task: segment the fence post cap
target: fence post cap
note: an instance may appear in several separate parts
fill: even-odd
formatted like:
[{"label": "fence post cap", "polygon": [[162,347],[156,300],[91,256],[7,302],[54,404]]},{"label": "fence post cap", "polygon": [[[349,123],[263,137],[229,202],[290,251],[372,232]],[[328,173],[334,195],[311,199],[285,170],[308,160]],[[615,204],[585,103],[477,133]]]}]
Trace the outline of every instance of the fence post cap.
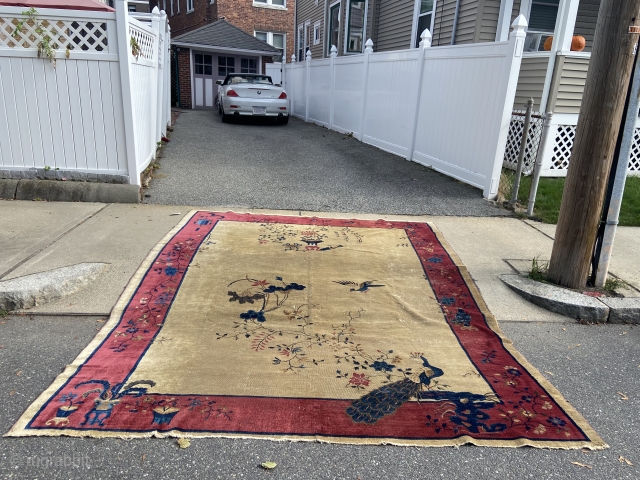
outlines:
[{"label": "fence post cap", "polygon": [[511,26],[512,27],[512,31],[509,36],[515,35],[524,36],[526,33],[526,29],[528,25],[527,21],[524,15],[520,14],[513,22]]},{"label": "fence post cap", "polygon": [[420,45],[423,48],[430,47],[432,42],[432,35],[429,29],[425,29],[421,34],[420,36],[421,40]]},{"label": "fence post cap", "polygon": [[311,50],[307,50],[305,57],[306,60],[309,61],[311,60]]},{"label": "fence post cap", "polygon": [[337,47],[334,45],[332,45],[330,51],[330,56],[333,57],[337,57],[337,52],[338,54]]},{"label": "fence post cap", "polygon": [[296,56],[297,55],[293,54],[291,56],[291,62],[294,63],[296,62]]},{"label": "fence post cap", "polygon": [[156,15],[160,15],[160,11],[158,7],[159,6],[155,6],[152,11],[152,14]]},{"label": "fence post cap", "polygon": [[366,41],[365,46],[365,52],[368,53],[372,53],[374,44],[371,38],[370,38]]}]

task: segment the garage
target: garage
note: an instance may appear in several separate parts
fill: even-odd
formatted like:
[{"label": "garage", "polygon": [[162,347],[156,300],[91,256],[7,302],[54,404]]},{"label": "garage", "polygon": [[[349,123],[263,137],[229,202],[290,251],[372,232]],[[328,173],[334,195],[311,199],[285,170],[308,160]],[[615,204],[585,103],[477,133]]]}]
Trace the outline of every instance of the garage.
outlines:
[{"label": "garage", "polygon": [[264,64],[272,61],[272,57],[280,53],[277,49],[223,20],[219,20],[205,26],[172,39],[172,47],[176,52],[178,75],[179,104],[182,108],[213,109],[217,89],[216,80],[222,80],[230,73],[264,73]]}]

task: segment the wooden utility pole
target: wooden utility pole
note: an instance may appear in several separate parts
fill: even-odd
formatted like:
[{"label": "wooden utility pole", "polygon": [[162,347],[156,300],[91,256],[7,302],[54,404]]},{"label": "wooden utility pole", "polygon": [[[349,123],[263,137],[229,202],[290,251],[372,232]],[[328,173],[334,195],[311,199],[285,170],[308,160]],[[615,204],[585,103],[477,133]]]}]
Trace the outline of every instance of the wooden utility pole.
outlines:
[{"label": "wooden utility pole", "polygon": [[571,288],[581,288],[586,285],[610,170],[623,113],[634,57],[634,48],[640,36],[629,27],[640,26],[640,0],[602,0],[600,7],[591,57],[563,195],[558,223],[549,268],[548,278],[557,284]]}]

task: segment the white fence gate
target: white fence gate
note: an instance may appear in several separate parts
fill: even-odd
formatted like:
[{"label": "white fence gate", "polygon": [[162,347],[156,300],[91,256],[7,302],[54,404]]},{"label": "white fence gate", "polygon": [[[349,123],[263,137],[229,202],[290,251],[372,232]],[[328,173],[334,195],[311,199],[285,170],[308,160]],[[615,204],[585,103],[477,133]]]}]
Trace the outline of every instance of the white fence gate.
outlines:
[{"label": "white fence gate", "polygon": [[522,15],[515,19],[509,41],[431,48],[431,36],[427,29],[422,35],[421,48],[393,52],[373,53],[370,39],[363,55],[337,57],[335,47],[330,59],[311,60],[309,51],[305,62],[296,63],[292,56],[292,63],[284,65],[284,84],[291,101],[291,111],[293,115],[343,133],[351,132],[360,140],[427,166],[482,189],[486,199],[496,197],[521,60],[527,23]]},{"label": "white fence gate", "polygon": [[[140,184],[140,174],[155,156],[156,146],[170,123],[169,30],[166,14],[155,9],[153,14],[130,16],[125,0],[116,0],[116,12],[40,9],[32,20],[27,20],[19,33],[16,27],[24,19],[26,7],[0,7],[0,178],[27,178],[35,176],[44,169],[62,177]],[[46,34],[55,46],[55,64],[47,58],[38,58],[38,44]]]}]

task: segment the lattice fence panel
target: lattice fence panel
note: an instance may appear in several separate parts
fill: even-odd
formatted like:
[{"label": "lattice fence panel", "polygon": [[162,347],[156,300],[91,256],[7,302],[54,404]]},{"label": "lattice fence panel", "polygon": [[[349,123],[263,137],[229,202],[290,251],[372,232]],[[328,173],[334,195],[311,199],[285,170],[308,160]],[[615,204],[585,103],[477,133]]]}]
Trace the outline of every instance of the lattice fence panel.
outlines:
[{"label": "lattice fence panel", "polygon": [[79,49],[85,51],[106,52],[108,47],[107,28],[106,23],[77,20],[57,20],[42,18],[26,21],[18,32],[18,26],[22,19],[17,17],[0,17],[0,47],[21,49],[35,49],[44,37],[48,36],[54,50]]},{"label": "lattice fence panel", "polygon": [[143,30],[133,25],[129,25],[129,30],[130,36],[136,40],[140,48],[140,57],[150,60],[153,58],[154,48],[154,36],[150,33]]},{"label": "lattice fence panel", "polygon": [[576,127],[575,125],[558,125],[551,162],[550,170],[563,170],[567,169],[570,161],[571,151],[575,135]]},{"label": "lattice fence panel", "polygon": [[[566,170],[569,164],[574,138],[575,138],[576,126],[568,125],[558,125],[558,129],[556,135],[553,154],[550,169],[553,170]],[[640,172],[640,129],[636,128],[634,134],[628,168],[629,172]]]},{"label": "lattice fence panel", "polygon": [[[517,168],[517,164],[524,128],[525,116],[526,112],[522,110],[517,110],[512,112],[511,120],[505,153],[503,161],[503,167],[515,170]],[[525,147],[523,174],[530,175],[533,171],[540,143],[544,118],[540,113],[534,112],[529,127],[529,133]]]},{"label": "lattice fence panel", "polygon": [[636,128],[634,134],[633,142],[632,143],[630,159],[628,168],[630,172],[640,173],[640,129]]}]

